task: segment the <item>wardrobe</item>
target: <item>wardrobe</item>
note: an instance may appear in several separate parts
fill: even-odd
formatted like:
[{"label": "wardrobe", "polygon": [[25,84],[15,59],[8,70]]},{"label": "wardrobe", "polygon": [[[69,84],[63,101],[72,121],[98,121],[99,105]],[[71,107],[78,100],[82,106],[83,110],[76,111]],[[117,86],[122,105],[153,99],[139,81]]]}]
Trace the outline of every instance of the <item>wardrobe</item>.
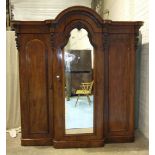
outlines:
[{"label": "wardrobe", "polygon": [[[16,40],[19,56],[20,90],[21,122],[22,135],[21,136],[21,145],[27,146],[38,145],[52,145],[56,148],[83,147],[96,147],[103,146],[107,143],[124,142],[130,142],[134,141],[134,113],[135,91],[135,74],[136,52],[139,30],[144,23],[140,21],[114,21],[102,19],[96,12],[89,8],[82,6],[73,6],[62,11],[55,19],[42,21],[12,21],[12,25],[16,33]],[[86,107],[86,109],[93,107],[93,117],[92,124],[93,124],[91,132],[86,132],[70,134],[67,134],[65,120],[65,88],[66,84],[65,79],[64,59],[65,47],[71,35],[72,29],[76,29],[77,33],[82,29],[86,30],[89,41],[93,48],[93,91],[87,96],[94,99],[90,106],[86,104],[82,104],[81,100],[86,97],[84,95],[80,96],[77,106],[71,109],[75,110],[81,105]],[[83,116],[86,116],[84,112]],[[92,81],[83,81],[88,82]]]}]

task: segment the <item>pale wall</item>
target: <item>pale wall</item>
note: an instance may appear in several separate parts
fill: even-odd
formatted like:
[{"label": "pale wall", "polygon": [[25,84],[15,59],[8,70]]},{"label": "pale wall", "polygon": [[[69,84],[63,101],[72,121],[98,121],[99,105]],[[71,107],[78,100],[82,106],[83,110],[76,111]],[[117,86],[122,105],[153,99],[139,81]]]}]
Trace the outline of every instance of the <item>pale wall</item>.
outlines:
[{"label": "pale wall", "polygon": [[53,19],[62,11],[67,8],[72,6],[79,5],[90,7],[91,7],[91,0],[10,0],[10,1],[14,8],[12,12],[14,16],[14,20],[36,20],[34,21],[40,20]]},{"label": "pale wall", "polygon": [[148,95],[149,91],[148,87],[149,81],[148,82],[149,62],[149,27],[148,29],[149,25],[148,15],[149,11],[148,0],[104,0],[104,9],[109,9],[110,12],[109,17],[110,20],[115,20],[123,21],[128,20],[133,21],[137,20],[140,21],[144,21],[144,24],[140,30],[142,34],[142,42],[141,61],[141,66],[140,73],[141,71],[140,78],[140,96],[139,101],[140,105],[139,112],[139,128],[142,132],[148,139],[149,135],[149,109],[149,102]]}]

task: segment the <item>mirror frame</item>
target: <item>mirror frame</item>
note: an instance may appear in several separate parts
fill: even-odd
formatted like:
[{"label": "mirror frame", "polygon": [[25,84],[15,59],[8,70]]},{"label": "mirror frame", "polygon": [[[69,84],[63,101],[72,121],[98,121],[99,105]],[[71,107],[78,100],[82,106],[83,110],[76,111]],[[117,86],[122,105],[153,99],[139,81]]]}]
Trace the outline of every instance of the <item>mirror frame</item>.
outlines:
[{"label": "mirror frame", "polygon": [[[52,25],[51,30],[52,45],[52,49],[54,54],[54,63],[53,69],[54,79],[54,93],[55,91],[54,100],[54,139],[53,146],[57,148],[72,147],[86,147],[99,146],[103,146],[104,142],[103,136],[104,128],[103,120],[104,118],[103,114],[104,108],[104,54],[102,28],[102,19],[97,13],[90,9],[85,7],[72,7],[65,10],[59,14]],[[93,133],[71,134],[65,134],[65,115],[64,92],[64,70],[63,65],[64,62],[62,56],[63,49],[67,43],[70,36],[70,32],[75,28],[79,29],[85,29],[88,33],[88,35],[90,42],[94,48],[94,122],[94,126]],[[55,78],[59,76],[61,78]]]}]

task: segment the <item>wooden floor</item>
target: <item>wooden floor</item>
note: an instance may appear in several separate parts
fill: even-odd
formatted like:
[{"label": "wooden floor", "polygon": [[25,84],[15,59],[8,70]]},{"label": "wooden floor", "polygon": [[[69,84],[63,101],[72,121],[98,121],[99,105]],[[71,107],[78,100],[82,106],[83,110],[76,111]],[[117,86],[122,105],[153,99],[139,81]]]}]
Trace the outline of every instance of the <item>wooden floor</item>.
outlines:
[{"label": "wooden floor", "polygon": [[107,144],[103,147],[97,148],[90,148],[66,149],[56,149],[51,146],[21,146],[20,143],[20,134],[15,138],[11,138],[7,133],[7,155],[62,155],[63,152],[63,155],[149,155],[148,146],[148,141],[143,135],[138,132],[136,134],[136,139],[134,143],[127,143],[119,144],[121,143],[113,144]]}]

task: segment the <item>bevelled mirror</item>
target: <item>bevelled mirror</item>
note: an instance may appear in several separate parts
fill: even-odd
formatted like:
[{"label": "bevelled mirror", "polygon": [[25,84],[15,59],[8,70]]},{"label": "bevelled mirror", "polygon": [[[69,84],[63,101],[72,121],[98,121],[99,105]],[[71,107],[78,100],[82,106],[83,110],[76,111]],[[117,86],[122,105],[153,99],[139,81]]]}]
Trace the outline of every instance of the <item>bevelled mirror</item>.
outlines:
[{"label": "bevelled mirror", "polygon": [[64,92],[65,96],[64,100],[65,108],[65,134],[76,134],[89,133],[93,133],[94,125],[94,97],[93,93],[94,81],[93,77],[94,57],[94,52],[93,47],[89,41],[88,32],[84,29],[83,28],[79,30],[75,28],[70,32],[70,36],[68,41],[66,45],[63,50],[64,56],[63,54],[64,64]]}]

